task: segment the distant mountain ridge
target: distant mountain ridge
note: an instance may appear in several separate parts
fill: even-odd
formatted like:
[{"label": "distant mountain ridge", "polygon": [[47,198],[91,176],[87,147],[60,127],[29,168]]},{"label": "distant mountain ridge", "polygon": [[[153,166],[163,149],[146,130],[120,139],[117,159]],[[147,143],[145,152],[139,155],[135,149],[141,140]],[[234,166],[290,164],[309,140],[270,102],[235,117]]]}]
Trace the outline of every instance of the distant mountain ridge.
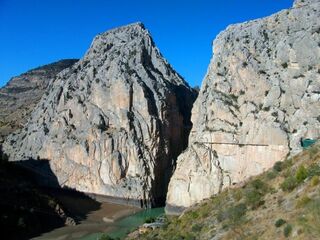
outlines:
[{"label": "distant mountain ridge", "polygon": [[57,74],[66,68],[71,66],[79,60],[75,59],[65,59],[53,63],[38,67],[20,75],[12,78],[10,80],[5,86],[0,89],[0,141],[6,136],[18,128],[23,126],[27,121],[31,112],[36,105],[38,103],[50,81]]}]

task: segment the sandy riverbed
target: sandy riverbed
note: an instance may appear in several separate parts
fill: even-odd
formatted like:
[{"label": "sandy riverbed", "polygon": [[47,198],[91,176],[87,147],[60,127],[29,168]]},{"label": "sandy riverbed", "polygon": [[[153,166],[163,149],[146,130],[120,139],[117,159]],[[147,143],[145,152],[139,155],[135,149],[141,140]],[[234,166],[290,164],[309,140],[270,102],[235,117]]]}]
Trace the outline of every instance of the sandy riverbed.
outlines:
[{"label": "sandy riverbed", "polygon": [[103,202],[105,203],[99,203],[87,197],[75,196],[71,194],[59,193],[55,193],[55,197],[61,202],[65,209],[66,209],[74,215],[78,216],[80,220],[78,225],[74,226],[66,226],[61,228],[55,229],[51,232],[45,233],[40,236],[32,239],[39,240],[67,240],[80,239],[98,232],[104,232],[111,231],[114,227],[112,226],[114,221],[115,221],[126,216],[128,216],[140,211],[142,210],[135,207],[122,205],[111,203]]}]

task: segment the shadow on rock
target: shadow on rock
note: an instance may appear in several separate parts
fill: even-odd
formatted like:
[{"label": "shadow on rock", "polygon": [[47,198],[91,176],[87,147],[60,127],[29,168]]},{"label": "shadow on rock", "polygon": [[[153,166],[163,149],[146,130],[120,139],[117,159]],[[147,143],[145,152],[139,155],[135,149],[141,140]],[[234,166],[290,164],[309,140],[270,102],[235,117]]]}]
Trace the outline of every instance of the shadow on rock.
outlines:
[{"label": "shadow on rock", "polygon": [[36,160],[32,159],[14,162],[8,162],[6,156],[2,151],[0,144],[0,227],[2,230],[2,236],[6,239],[28,239],[67,225],[74,225],[78,222],[87,218],[89,212],[99,209],[101,204],[82,193],[78,192],[74,190],[61,188],[55,175],[52,171],[48,160]]}]

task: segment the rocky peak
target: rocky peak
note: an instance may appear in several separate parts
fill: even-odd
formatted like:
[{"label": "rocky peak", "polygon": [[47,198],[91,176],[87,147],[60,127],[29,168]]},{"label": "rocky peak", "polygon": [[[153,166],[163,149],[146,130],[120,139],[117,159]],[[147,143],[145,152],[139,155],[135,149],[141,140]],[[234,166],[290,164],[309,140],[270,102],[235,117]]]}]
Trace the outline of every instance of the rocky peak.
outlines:
[{"label": "rocky peak", "polygon": [[90,48],[82,59],[71,68],[62,72],[51,82],[47,92],[33,113],[28,125],[20,133],[10,136],[3,148],[10,156],[10,160],[27,159],[48,159],[53,172],[57,177],[60,185],[74,188],[80,191],[103,195],[144,206],[164,204],[168,182],[173,170],[176,158],[187,145],[188,135],[192,124],[190,120],[191,108],[196,94],[188,85],[172,68],[162,56],[155,46],[149,32],[139,23],[111,30],[94,38]]},{"label": "rocky peak", "polygon": [[[320,33],[319,29],[320,1],[295,1],[295,8],[284,10],[269,17],[230,26],[217,37],[213,44],[213,56],[199,94],[192,111],[192,118],[193,126],[189,139],[189,146],[185,152],[179,156],[175,172],[170,182],[167,198],[167,208],[169,212],[177,210],[181,207],[187,207],[212,195],[220,192],[225,188],[239,183],[272,167],[275,162],[283,160],[287,155],[292,155],[302,150],[300,138],[319,138],[320,132],[320,120],[319,116],[320,98],[319,92],[320,86],[319,64],[320,60]],[[304,2],[304,7],[296,7]]]},{"label": "rocky peak", "polygon": [[319,3],[319,0],[295,0],[293,6],[294,7],[296,8],[304,6],[310,6],[311,4],[315,4]]}]

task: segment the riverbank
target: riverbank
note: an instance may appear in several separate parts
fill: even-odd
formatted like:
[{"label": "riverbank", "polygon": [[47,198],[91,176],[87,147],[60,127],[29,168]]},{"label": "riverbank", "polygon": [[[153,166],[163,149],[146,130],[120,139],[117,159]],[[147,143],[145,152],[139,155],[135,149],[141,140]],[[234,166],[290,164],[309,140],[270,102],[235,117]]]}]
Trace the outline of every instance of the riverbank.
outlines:
[{"label": "riverbank", "polygon": [[142,209],[136,207],[116,204],[114,203],[102,202],[98,202],[86,196],[70,192],[56,191],[54,194],[55,198],[59,201],[78,222],[77,226],[66,226],[59,228],[53,230],[33,239],[38,240],[69,240],[85,238],[94,234],[112,231],[114,228],[114,223],[118,220],[141,211]]}]

